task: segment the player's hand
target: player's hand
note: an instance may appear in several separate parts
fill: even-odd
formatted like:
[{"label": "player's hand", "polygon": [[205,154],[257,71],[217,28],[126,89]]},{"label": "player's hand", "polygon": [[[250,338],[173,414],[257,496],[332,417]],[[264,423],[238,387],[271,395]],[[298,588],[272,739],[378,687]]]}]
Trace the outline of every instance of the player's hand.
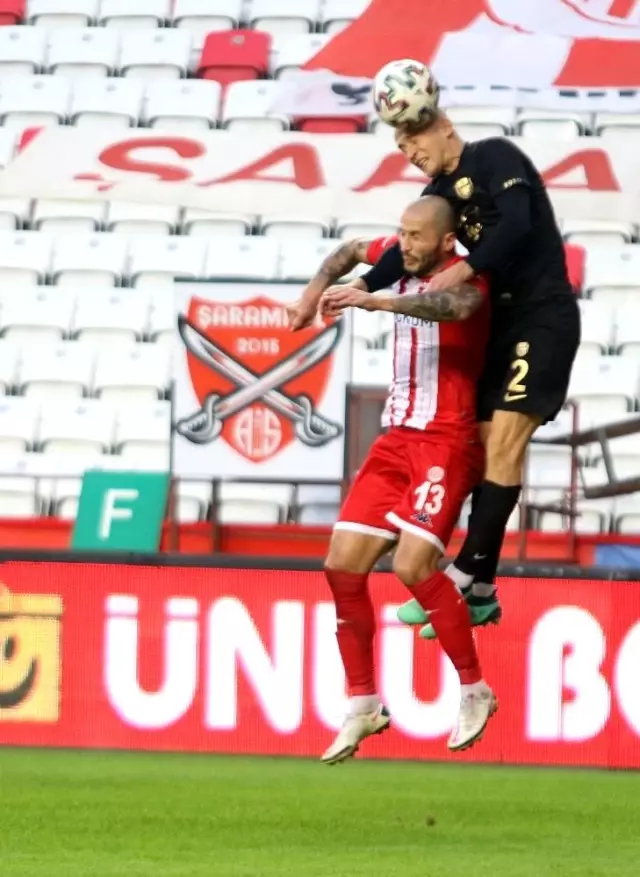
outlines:
[{"label": "player's hand", "polygon": [[357,288],[345,285],[331,287],[325,292],[321,301],[321,311],[324,316],[338,316],[345,308],[354,307],[371,311],[375,310],[375,304],[374,297],[369,293]]},{"label": "player's hand", "polygon": [[287,306],[287,311],[290,328],[293,331],[298,331],[312,326],[317,314],[317,305],[305,301],[301,299]]},{"label": "player's hand", "polygon": [[457,286],[466,282],[474,275],[474,271],[464,259],[440,272],[436,273],[431,280],[428,287],[428,292],[440,291]]}]

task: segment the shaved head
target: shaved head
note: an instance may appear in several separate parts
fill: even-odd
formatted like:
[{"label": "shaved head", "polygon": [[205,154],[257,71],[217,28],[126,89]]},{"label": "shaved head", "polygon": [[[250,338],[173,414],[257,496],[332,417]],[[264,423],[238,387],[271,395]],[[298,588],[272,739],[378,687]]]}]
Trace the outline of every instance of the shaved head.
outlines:
[{"label": "shaved head", "polygon": [[442,197],[434,195],[427,195],[413,202],[406,208],[403,217],[433,226],[441,237],[448,233],[454,233],[456,226],[455,213],[450,203]]},{"label": "shaved head", "polygon": [[448,201],[438,196],[429,195],[412,202],[403,213],[400,228],[400,245],[403,257],[405,271],[410,274],[423,276],[452,257],[455,251],[456,218],[452,207]]}]

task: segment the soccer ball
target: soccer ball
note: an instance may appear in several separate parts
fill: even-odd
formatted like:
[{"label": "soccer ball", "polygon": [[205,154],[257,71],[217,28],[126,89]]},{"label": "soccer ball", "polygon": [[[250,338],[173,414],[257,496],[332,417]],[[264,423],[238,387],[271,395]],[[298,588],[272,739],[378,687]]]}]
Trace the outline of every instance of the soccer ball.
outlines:
[{"label": "soccer ball", "polygon": [[439,86],[431,70],[423,63],[409,59],[392,61],[384,66],[377,74],[374,81],[374,105],[378,115],[382,121],[391,126],[406,125],[418,125],[429,122],[437,113],[439,98]]}]

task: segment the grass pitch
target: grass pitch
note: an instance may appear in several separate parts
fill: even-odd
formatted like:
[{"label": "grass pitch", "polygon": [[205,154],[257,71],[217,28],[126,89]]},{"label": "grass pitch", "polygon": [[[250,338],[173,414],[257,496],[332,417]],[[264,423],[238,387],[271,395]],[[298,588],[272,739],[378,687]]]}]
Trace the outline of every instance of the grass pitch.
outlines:
[{"label": "grass pitch", "polygon": [[0,749],[0,872],[3,877],[319,877],[429,877],[610,877],[637,877],[640,872],[640,774],[633,774],[355,761],[331,768],[310,761],[269,759]]}]

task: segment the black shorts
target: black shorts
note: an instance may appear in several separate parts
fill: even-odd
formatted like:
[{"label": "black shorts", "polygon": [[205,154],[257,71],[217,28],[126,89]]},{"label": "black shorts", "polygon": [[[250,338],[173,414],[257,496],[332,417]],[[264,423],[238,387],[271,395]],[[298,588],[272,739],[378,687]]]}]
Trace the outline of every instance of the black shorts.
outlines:
[{"label": "black shorts", "polygon": [[539,417],[546,422],[554,419],[566,400],[573,362],[580,342],[580,311],[575,295],[563,292],[525,308],[518,305],[498,306],[494,311],[485,368],[479,384],[478,403],[478,418],[482,421],[490,421],[495,410],[512,411]]}]

